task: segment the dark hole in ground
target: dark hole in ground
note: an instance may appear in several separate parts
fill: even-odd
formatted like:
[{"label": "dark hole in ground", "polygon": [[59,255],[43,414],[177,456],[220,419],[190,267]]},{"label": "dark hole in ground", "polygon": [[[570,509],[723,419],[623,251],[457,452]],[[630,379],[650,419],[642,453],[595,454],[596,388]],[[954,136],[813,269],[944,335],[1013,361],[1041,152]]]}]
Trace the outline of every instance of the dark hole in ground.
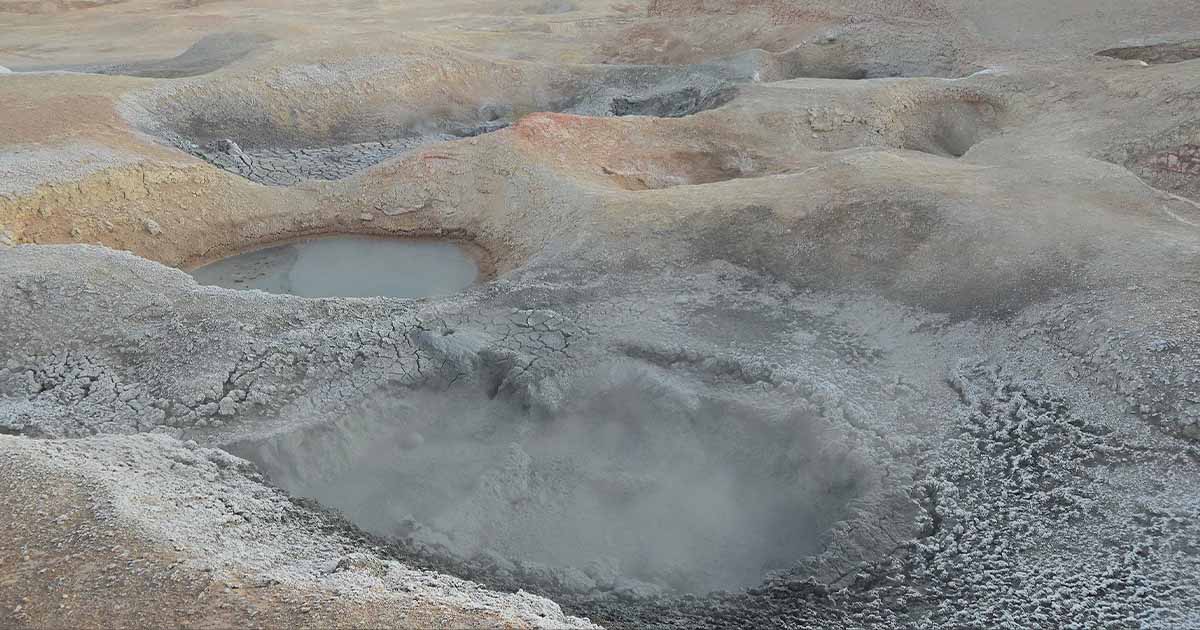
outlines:
[{"label": "dark hole in ground", "polygon": [[610,110],[613,116],[629,116],[682,117],[724,105],[736,97],[736,89],[731,87],[717,90],[704,90],[694,87],[687,87],[680,90],[637,98],[618,97],[613,99]]},{"label": "dark hole in ground", "polygon": [[949,97],[932,99],[917,105],[904,113],[905,125],[900,138],[901,148],[947,157],[958,158],[963,156],[976,144],[1000,130],[1000,109],[994,104],[984,99],[972,97]]}]

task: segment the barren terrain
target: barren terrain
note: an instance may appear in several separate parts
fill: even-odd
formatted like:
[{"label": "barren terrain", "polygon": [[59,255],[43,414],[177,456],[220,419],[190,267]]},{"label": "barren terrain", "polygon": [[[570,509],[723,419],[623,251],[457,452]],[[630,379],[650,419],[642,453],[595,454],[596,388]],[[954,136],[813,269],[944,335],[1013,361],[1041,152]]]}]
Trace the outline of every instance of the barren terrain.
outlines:
[{"label": "barren terrain", "polygon": [[[883,628],[1200,628],[1200,128],[1200,5],[1191,0],[534,0],[524,1],[0,0],[0,567],[0,626]],[[275,243],[337,233],[463,242],[479,263],[480,282],[448,297],[307,298],[199,285],[187,272],[208,262]]]}]

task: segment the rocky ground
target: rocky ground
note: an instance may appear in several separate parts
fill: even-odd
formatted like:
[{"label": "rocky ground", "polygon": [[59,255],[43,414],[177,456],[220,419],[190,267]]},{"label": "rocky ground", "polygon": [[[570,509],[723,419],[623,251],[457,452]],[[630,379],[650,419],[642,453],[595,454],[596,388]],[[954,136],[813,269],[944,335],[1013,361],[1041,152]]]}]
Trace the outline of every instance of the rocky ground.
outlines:
[{"label": "rocky ground", "polygon": [[[1200,627],[1200,298],[1200,8],[1190,1],[771,0],[329,2],[0,1],[0,357],[0,563],[0,625],[20,627],[133,625],[375,627]],[[273,241],[328,232],[459,238],[484,250],[486,281],[455,296],[425,299],[305,299],[200,286],[179,270]]]}]

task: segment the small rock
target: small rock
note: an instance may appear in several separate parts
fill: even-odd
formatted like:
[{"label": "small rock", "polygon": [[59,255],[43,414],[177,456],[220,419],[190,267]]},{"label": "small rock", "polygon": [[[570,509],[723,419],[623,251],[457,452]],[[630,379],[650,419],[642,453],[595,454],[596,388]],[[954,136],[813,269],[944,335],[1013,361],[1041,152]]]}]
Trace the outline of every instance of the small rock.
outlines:
[{"label": "small rock", "polygon": [[11,246],[15,243],[15,239],[11,231],[0,231],[0,245],[7,246]]},{"label": "small rock", "polygon": [[1154,352],[1165,352],[1174,350],[1176,346],[1172,341],[1163,339],[1153,339],[1149,345],[1149,349]]},{"label": "small rock", "polygon": [[145,230],[150,234],[156,236],[161,234],[163,230],[157,222],[151,219],[144,219],[142,223]]},{"label": "small rock", "polygon": [[359,219],[364,222],[368,222],[373,221],[374,217],[368,213],[361,213]]},{"label": "small rock", "polygon": [[429,207],[430,202],[428,202],[418,207],[411,207],[407,206],[401,207],[387,207],[380,210],[387,216],[398,216],[403,214],[414,213],[420,211]]},{"label": "small rock", "polygon": [[230,139],[221,139],[216,141],[215,146],[217,150],[227,154],[237,154],[242,152],[238,144]]},{"label": "small rock", "polygon": [[479,108],[479,117],[485,121],[491,122],[500,120],[506,118],[511,118],[513,115],[513,109],[510,105],[496,104],[485,104]]},{"label": "small rock", "polygon": [[332,572],[337,573],[351,571],[359,571],[368,573],[377,577],[382,577],[386,575],[388,570],[387,564],[381,560],[366,554],[354,553],[344,557],[338,561]]}]

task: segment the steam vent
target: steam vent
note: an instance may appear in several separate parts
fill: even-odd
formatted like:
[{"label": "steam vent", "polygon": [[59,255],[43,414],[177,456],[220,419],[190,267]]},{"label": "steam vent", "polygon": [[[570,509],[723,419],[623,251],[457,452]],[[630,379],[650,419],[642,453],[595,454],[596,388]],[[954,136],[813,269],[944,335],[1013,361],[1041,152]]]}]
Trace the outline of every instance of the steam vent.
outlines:
[{"label": "steam vent", "polygon": [[937,629],[1200,629],[1200,1],[1179,0],[0,0],[0,628],[292,628]]}]

